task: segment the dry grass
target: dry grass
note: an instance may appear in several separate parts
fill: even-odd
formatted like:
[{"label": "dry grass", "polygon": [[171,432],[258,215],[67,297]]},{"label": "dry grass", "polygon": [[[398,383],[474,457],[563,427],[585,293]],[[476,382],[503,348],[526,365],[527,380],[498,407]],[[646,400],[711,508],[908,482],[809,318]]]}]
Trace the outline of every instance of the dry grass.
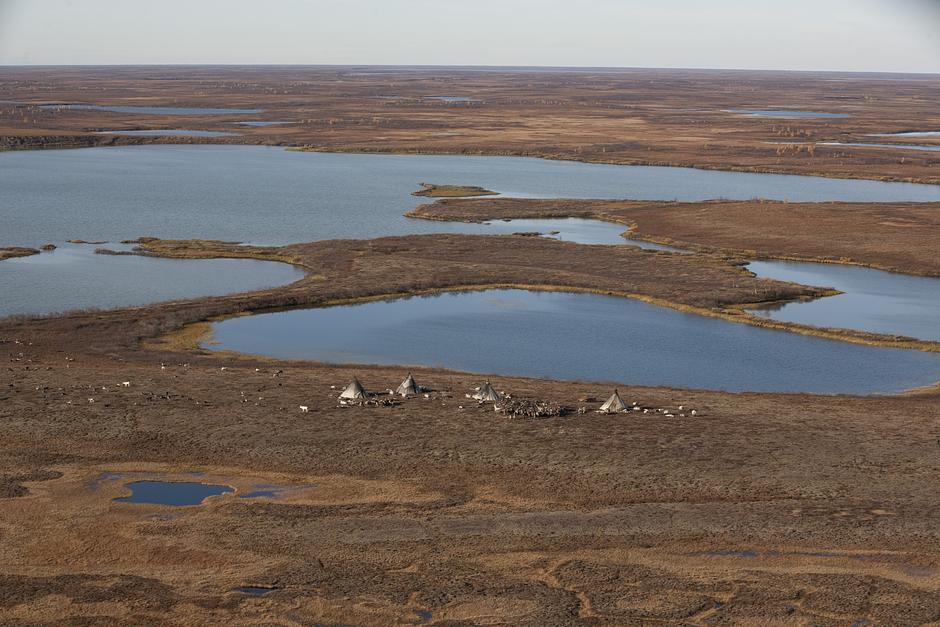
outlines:
[{"label": "dry grass", "polygon": [[480,221],[493,219],[581,217],[614,222],[628,226],[631,237],[734,258],[769,258],[855,264],[910,274],[940,276],[940,255],[934,254],[940,247],[940,203],[789,203],[773,201],[715,201],[691,203],[553,199],[500,199],[473,200],[452,199],[421,206],[409,213],[410,217],[437,220]]},{"label": "dry grass", "polygon": [[40,250],[32,248],[22,247],[5,247],[0,249],[0,261],[1,261],[13,258],[30,256],[40,254]]},{"label": "dry grass", "polygon": [[478,186],[443,185],[439,185],[427,183],[421,183],[422,189],[413,193],[412,195],[422,197],[444,198],[451,197],[473,197],[497,195],[497,193]]}]

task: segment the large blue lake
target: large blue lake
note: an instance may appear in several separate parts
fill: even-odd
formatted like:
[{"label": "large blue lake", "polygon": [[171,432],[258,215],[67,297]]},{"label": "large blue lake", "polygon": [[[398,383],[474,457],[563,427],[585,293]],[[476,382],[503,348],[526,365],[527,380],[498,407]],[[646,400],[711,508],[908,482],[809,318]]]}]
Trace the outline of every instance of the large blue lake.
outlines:
[{"label": "large blue lake", "polygon": [[[299,271],[280,264],[233,260],[181,261],[92,255],[93,248],[61,244],[68,238],[116,240],[141,236],[218,238],[276,244],[328,238],[369,238],[383,235],[438,232],[505,233],[524,231],[558,231],[555,237],[590,244],[623,244],[622,227],[590,220],[520,220],[475,224],[434,222],[408,219],[401,215],[426,200],[409,195],[423,181],[480,185],[510,195],[543,197],[630,198],[690,200],[761,197],[813,201],[940,201],[939,186],[663,168],[612,166],[517,158],[327,154],[290,152],[279,148],[236,146],[145,146],[82,150],[0,153],[0,245],[60,244],[57,252],[0,263],[0,314],[43,313],[86,307],[112,307],[270,287],[298,279]],[[758,275],[841,289],[850,294],[806,303],[794,303],[762,314],[799,323],[908,335],[925,339],[940,339],[940,322],[934,314],[938,279],[916,279],[857,268],[810,264],[803,268],[777,261],[751,265]],[[904,377],[904,388],[918,385]],[[737,327],[714,319],[708,323]],[[828,351],[830,343],[813,345]]]},{"label": "large blue lake", "polygon": [[940,382],[940,354],[870,347],[748,326],[657,307],[631,299],[585,294],[545,293],[516,290],[493,290],[481,292],[465,292],[327,308],[298,310],[234,318],[214,324],[212,340],[207,347],[275,357],[345,363],[421,365],[486,373],[567,379],[624,382],[639,385],[702,388],[735,391],[796,391],[826,393],[890,393]]},{"label": "large blue lake", "polygon": [[940,201],[940,186],[812,177],[709,171],[684,168],[615,166],[511,157],[419,156],[300,153],[272,147],[163,145],[0,153],[0,245],[34,246],[73,239],[118,241],[147,235],[174,238],[212,238],[274,244],[334,238],[370,238],[385,235],[449,231],[484,232],[483,227],[412,220],[401,215],[424,200],[410,196],[420,182],[475,184],[509,195],[560,198],[617,198],[699,200],[722,198],[745,199],[759,197],[796,201]]}]

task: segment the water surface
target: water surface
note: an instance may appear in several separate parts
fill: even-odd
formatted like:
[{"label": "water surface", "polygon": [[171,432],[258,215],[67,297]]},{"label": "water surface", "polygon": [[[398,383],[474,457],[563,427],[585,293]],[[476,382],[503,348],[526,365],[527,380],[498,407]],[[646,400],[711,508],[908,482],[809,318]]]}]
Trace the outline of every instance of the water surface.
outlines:
[{"label": "water surface", "polygon": [[726,112],[746,115],[750,117],[762,117],[799,118],[848,118],[851,114],[822,112],[798,110],[762,110],[740,109],[727,109]]},{"label": "water surface", "polygon": [[290,124],[293,122],[287,121],[240,121],[236,123],[244,126],[257,127],[261,127],[279,125]]},{"label": "water surface", "polygon": [[777,320],[823,327],[846,328],[886,334],[907,336],[925,340],[940,341],[940,279],[891,273],[873,269],[847,265],[777,261],[749,263],[748,269],[763,277],[822,287],[831,287],[846,293],[805,302],[795,302],[752,310],[756,314]]},{"label": "water surface", "polygon": [[83,104],[71,103],[69,104],[56,104],[40,105],[42,109],[58,110],[62,109],[71,110],[91,110],[121,113],[163,115],[211,115],[234,114],[253,114],[262,113],[262,109],[213,108],[193,107],[136,106]]},{"label": "water surface", "polygon": [[479,102],[479,100],[464,96],[428,96],[424,99],[431,100],[435,100],[444,102],[455,103],[460,103]]},{"label": "water surface", "polygon": [[797,391],[821,393],[890,393],[940,382],[940,354],[864,346],[745,325],[666,309],[631,299],[585,294],[541,293],[518,290],[493,290],[437,295],[330,308],[297,310],[234,318],[215,324],[213,343],[207,347],[288,359],[308,359],[328,362],[443,367],[474,372],[565,379],[627,382],[638,385],[702,388],[733,391]]},{"label": "water surface", "polygon": [[513,196],[564,198],[623,198],[695,201],[718,198],[745,199],[760,197],[795,201],[940,201],[940,186],[888,182],[698,170],[686,168],[616,166],[512,157],[426,156],[307,153],[260,146],[186,145],[156,145],[88,149],[0,152],[0,245],[38,246],[46,242],[73,239],[120,241],[145,235],[168,238],[212,238],[274,245],[333,238],[370,238],[388,235],[441,232],[487,233],[486,226],[415,220],[402,216],[424,200],[410,195],[422,181],[475,185]]},{"label": "water surface", "polygon": [[936,152],[940,152],[940,145],[935,146],[919,145],[884,144],[873,143],[821,142],[817,145],[826,146],[835,146],[860,147],[890,149],[911,150]]},{"label": "water surface", "polygon": [[[288,284],[303,277],[304,273],[291,265],[274,262],[234,259],[184,260],[131,256],[99,255],[94,252],[98,246],[62,243],[55,251],[0,262],[0,316],[15,314],[42,314],[89,308],[111,308],[145,304],[162,301],[249,291]],[[104,243],[103,248],[118,249],[131,247]]]},{"label": "water surface", "polygon": [[213,137],[236,136],[237,133],[218,131],[180,129],[146,129],[144,130],[121,130],[101,131],[96,134],[139,136],[154,136],[158,137],[165,136]]},{"label": "water surface", "polygon": [[889,133],[872,134],[873,137],[940,137],[940,131],[915,131],[911,132]]},{"label": "water surface", "polygon": [[233,492],[233,488],[223,485],[216,485],[193,482],[186,482],[143,480],[129,483],[125,486],[131,490],[132,495],[113,499],[117,502],[154,504],[176,506],[185,506],[200,505],[207,497]]}]

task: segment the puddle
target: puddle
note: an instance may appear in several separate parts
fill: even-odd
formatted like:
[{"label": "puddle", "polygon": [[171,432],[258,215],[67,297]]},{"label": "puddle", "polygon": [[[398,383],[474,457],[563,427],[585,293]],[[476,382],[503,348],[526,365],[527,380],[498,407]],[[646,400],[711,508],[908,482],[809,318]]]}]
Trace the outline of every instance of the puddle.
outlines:
[{"label": "puddle", "polygon": [[132,495],[113,499],[117,502],[179,506],[185,506],[200,505],[207,497],[233,492],[233,488],[229,486],[189,482],[143,480],[131,482],[125,486],[131,490]]},{"label": "puddle", "polygon": [[433,613],[428,610],[414,610],[415,613],[422,623],[430,621],[433,617]]},{"label": "puddle", "polygon": [[695,557],[728,557],[751,558],[757,558],[760,554],[754,551],[747,550],[743,551],[709,551],[690,554]]},{"label": "puddle", "polygon": [[278,588],[274,588],[251,586],[244,586],[233,589],[233,592],[236,592],[253,596],[263,596],[278,590]]}]

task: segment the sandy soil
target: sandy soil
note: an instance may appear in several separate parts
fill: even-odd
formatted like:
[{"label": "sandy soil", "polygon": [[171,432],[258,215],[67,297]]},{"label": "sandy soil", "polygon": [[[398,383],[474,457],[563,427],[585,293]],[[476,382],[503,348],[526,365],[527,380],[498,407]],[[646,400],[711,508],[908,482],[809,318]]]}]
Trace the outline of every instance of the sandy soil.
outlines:
[{"label": "sandy soil", "polygon": [[[911,138],[871,138],[868,134],[940,129],[940,79],[932,76],[874,76],[827,73],[778,73],[660,70],[529,72],[376,68],[158,67],[154,68],[0,68],[0,101],[22,102],[33,106],[0,105],[0,148],[13,149],[149,143],[251,143],[305,146],[318,150],[528,155],[612,163],[670,165],[765,172],[782,172],[842,177],[939,182],[940,153],[807,145],[825,141],[911,144]],[[70,102],[127,105],[263,108],[264,113],[185,116],[146,115],[74,110],[46,110],[34,105]],[[94,135],[97,130],[181,128],[237,132],[237,138],[165,138]],[[728,109],[793,109],[848,114],[848,118],[761,118],[732,113]],[[237,122],[249,120],[285,121],[289,124],[250,128]],[[429,96],[468,96],[473,102],[442,102]],[[936,143],[936,139],[917,139],[917,143]]]},{"label": "sandy soil", "polygon": [[790,203],[771,201],[715,201],[691,203],[587,200],[495,199],[448,199],[421,206],[408,213],[410,217],[438,220],[480,221],[494,219],[579,217],[604,220],[624,224],[630,236],[703,252],[752,258],[773,258],[859,264],[901,273],[940,276],[940,203]]}]

